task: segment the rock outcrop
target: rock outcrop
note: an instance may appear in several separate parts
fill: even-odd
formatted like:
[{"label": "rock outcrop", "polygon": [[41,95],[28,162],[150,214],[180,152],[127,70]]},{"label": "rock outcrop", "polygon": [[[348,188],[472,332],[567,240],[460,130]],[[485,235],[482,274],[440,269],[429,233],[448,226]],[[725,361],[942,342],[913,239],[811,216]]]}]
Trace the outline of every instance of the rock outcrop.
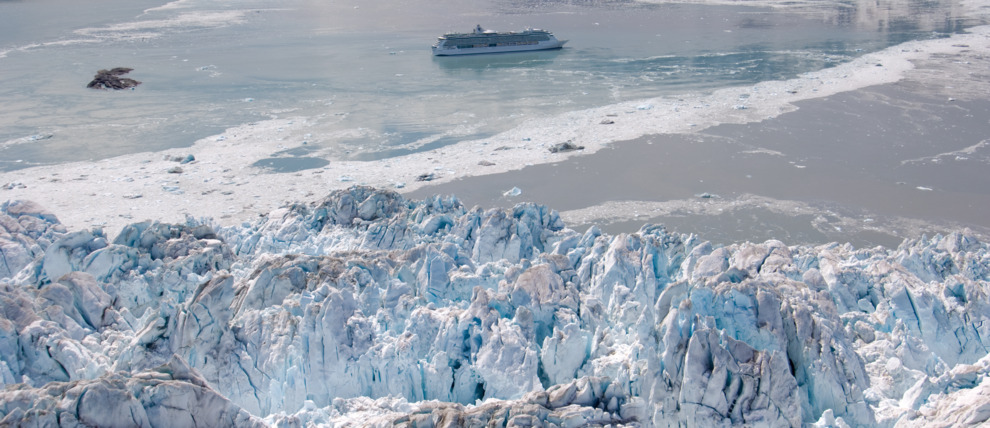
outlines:
[{"label": "rock outcrop", "polygon": [[134,70],[130,68],[118,67],[110,70],[102,69],[95,74],[93,79],[87,86],[87,88],[100,89],[112,89],[116,90],[133,88],[142,83],[134,79],[119,77],[127,74]]}]

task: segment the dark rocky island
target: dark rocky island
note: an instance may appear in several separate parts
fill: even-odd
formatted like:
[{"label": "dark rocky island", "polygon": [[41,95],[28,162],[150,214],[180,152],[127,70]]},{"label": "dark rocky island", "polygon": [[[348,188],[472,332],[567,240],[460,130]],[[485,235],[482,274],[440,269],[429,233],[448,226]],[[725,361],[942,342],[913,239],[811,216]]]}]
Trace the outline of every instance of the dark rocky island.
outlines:
[{"label": "dark rocky island", "polygon": [[101,89],[105,90],[110,89],[118,90],[122,89],[133,88],[142,82],[133,79],[120,77],[134,70],[131,68],[117,67],[110,70],[102,69],[98,71],[91,82],[87,86],[87,88]]}]

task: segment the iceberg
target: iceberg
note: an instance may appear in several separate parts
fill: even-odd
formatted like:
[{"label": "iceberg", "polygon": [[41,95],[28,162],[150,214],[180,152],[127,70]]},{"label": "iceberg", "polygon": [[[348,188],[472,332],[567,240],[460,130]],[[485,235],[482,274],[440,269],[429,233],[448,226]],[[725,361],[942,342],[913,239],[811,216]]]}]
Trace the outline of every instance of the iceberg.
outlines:
[{"label": "iceberg", "polygon": [[849,245],[789,246],[777,241],[720,246],[652,224],[630,234],[607,235],[594,226],[582,234],[566,227],[554,209],[524,202],[510,209],[468,208],[449,195],[413,202],[392,191],[356,186],[313,202],[286,204],[254,222],[222,227],[211,219],[187,217],[184,223],[137,222],[110,239],[100,229],[68,231],[50,211],[30,201],[7,201],[0,206],[0,425],[197,426],[481,426],[722,426],[740,424],[767,426],[923,426],[938,420],[970,425],[990,420],[990,247],[964,232],[907,240],[895,249],[857,249]]}]

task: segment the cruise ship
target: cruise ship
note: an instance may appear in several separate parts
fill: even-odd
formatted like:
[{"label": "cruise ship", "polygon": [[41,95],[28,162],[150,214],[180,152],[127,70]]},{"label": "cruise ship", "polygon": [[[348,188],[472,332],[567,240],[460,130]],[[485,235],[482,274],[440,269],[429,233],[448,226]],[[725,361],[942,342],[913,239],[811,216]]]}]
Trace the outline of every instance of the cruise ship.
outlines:
[{"label": "cruise ship", "polygon": [[520,32],[497,32],[489,30],[485,30],[479,25],[470,33],[448,33],[438,38],[437,43],[432,46],[433,55],[441,56],[475,54],[527,51],[554,49],[561,48],[567,40],[559,40],[550,32],[538,29],[530,29]]}]

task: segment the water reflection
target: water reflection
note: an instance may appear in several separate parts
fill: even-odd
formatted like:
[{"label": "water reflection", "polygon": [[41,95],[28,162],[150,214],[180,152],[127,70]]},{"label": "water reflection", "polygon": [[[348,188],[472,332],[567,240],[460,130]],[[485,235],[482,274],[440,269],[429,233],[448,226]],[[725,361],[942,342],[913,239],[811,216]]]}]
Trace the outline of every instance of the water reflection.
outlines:
[{"label": "water reflection", "polygon": [[886,32],[943,32],[956,33],[968,26],[985,24],[987,20],[974,17],[963,18],[971,12],[960,0],[949,0],[945,1],[931,0],[842,0],[830,2],[793,2],[782,9],[804,14],[809,17],[820,16],[821,22],[840,27],[853,27],[869,31]]}]

